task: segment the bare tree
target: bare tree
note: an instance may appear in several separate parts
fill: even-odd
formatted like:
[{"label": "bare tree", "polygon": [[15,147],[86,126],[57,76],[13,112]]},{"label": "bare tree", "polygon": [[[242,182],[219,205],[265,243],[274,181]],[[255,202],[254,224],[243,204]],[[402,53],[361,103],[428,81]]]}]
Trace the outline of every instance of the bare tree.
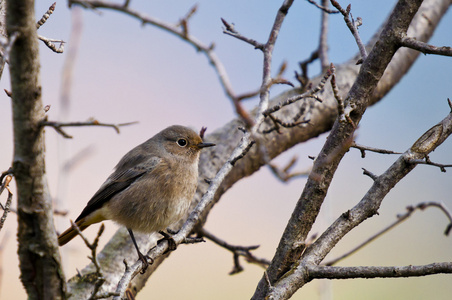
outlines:
[{"label": "bare tree", "polygon": [[[275,73],[272,60],[274,49],[286,17],[290,12],[294,1],[284,0],[275,14],[274,22],[266,41],[259,41],[240,32],[240,26],[222,18],[224,33],[252,46],[263,54],[262,81],[258,89],[241,94],[235,92],[224,66],[216,54],[214,44],[204,44],[193,36],[190,30],[190,19],[196,12],[196,6],[175,25],[163,22],[133,9],[129,0],[121,4],[98,0],[70,0],[69,5],[99,10],[114,10],[178,36],[204,54],[217,74],[221,85],[238,117],[205,137],[216,145],[201,155],[199,184],[191,213],[179,223],[180,230],[172,236],[177,244],[185,243],[192,234],[208,239],[232,252],[234,259],[233,273],[241,272],[240,257],[265,268],[252,299],[287,299],[313,279],[333,279],[415,277],[452,272],[452,262],[436,262],[420,266],[386,267],[374,266],[340,267],[335,265],[341,258],[324,262],[325,258],[346,234],[376,214],[389,191],[419,164],[426,164],[445,172],[450,165],[432,161],[428,155],[442,144],[452,132],[452,102],[448,102],[450,112],[422,135],[403,153],[360,145],[355,142],[356,131],[367,108],[381,100],[409,70],[420,53],[452,56],[451,47],[437,47],[427,43],[450,5],[450,0],[399,0],[381,27],[367,44],[363,44],[358,30],[362,20],[353,17],[350,5],[345,8],[335,1],[309,1],[317,7],[322,15],[319,46],[309,59],[300,63],[300,73],[296,72],[297,86],[284,77],[284,64]],[[33,1],[11,1],[7,3],[7,23],[8,39],[2,42],[3,60],[9,62],[14,132],[14,154],[12,167],[2,175],[2,191],[8,191],[10,200],[9,182],[13,175],[17,186],[17,203],[19,254],[22,282],[30,299],[95,299],[102,298],[125,299],[134,297],[144,286],[151,275],[170,255],[167,242],[153,247],[159,235],[137,237],[140,247],[147,250],[154,263],[142,275],[142,261],[136,261],[135,253],[126,231],[120,229],[97,256],[97,245],[103,226],[93,244],[84,239],[91,252],[92,262],[67,283],[62,269],[53,222],[53,210],[45,172],[44,127],[52,127],[64,138],[70,138],[63,128],[74,126],[109,126],[119,131],[117,124],[104,124],[97,121],[66,123],[47,120],[41,98],[37,28],[48,18],[49,13],[36,25]],[[215,236],[203,227],[212,208],[232,185],[267,165],[279,179],[288,180],[296,175],[290,173],[291,163],[285,168],[279,168],[270,161],[293,146],[307,141],[329,131],[326,142],[314,161],[303,190],[272,259],[259,258],[253,252],[258,246],[236,246]],[[356,205],[343,213],[320,236],[309,236],[340,162],[351,148],[359,149],[364,157],[366,152],[398,155],[398,159],[379,176],[365,169],[363,173],[373,180],[373,185]],[[331,14],[342,14],[360,52],[344,64],[333,64],[328,61],[327,48],[328,20]],[[398,223],[409,217],[413,211],[433,206],[440,208],[450,221],[444,234],[450,234],[452,219],[445,205],[430,201],[411,207],[406,215],[399,218]],[[58,53],[63,51],[62,41],[39,37],[49,48]],[[306,68],[318,58],[323,73],[311,79]],[[255,96],[260,99],[255,110],[246,111],[242,101]],[[288,85],[288,90],[270,99],[270,91],[276,85]],[[9,206],[4,205],[5,219]],[[355,253],[356,249],[344,255]]]}]

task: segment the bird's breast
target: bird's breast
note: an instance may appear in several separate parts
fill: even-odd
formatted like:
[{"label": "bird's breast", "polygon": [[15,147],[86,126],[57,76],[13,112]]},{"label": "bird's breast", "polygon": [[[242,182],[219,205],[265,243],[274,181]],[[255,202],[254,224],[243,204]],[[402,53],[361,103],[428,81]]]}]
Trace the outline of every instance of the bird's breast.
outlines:
[{"label": "bird's breast", "polygon": [[128,188],[114,196],[105,207],[109,218],[125,226],[134,230],[148,233],[165,229],[172,224],[178,222],[187,213],[196,190],[198,174],[197,165],[187,165],[163,163],[150,172],[144,175],[131,184]]}]

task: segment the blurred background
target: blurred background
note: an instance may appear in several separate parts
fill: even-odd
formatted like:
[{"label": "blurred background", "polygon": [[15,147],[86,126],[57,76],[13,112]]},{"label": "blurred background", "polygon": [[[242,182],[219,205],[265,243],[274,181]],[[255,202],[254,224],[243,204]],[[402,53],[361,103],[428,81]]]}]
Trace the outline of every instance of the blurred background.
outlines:
[{"label": "blurred background", "polygon": [[[41,74],[44,105],[50,105],[49,120],[85,121],[91,118],[107,123],[140,122],[121,129],[120,135],[110,128],[98,127],[67,128],[73,139],[64,139],[51,128],[46,128],[47,170],[50,188],[58,209],[69,211],[65,217],[56,216],[56,227],[60,232],[69,226],[69,219],[75,219],[90,198],[108,176],[120,158],[129,150],[169,125],[176,124],[191,126],[197,130],[204,126],[211,132],[235,117],[230,101],[226,98],[215,73],[205,57],[179,38],[120,13],[105,10],[91,11],[75,7],[70,10],[65,2],[57,2],[55,12],[39,31],[40,35],[66,41],[66,52],[56,55],[40,42]],[[167,1],[131,1],[132,8],[169,23],[177,23],[197,3],[199,8],[188,24],[190,33],[205,44],[215,43],[215,51],[225,66],[237,94],[255,90],[260,86],[262,74],[262,54],[251,46],[222,33],[221,17],[234,24],[239,33],[261,42],[266,41],[281,1],[191,1],[171,0]],[[406,77],[379,103],[368,109],[357,132],[357,143],[402,152],[409,148],[423,133],[450,113],[446,98],[452,98],[451,72],[452,62],[450,58],[421,55]],[[304,177],[283,184],[265,167],[258,172],[242,180],[227,192],[211,212],[205,228],[233,245],[261,245],[254,255],[271,259],[296,202],[305,184]],[[137,299],[249,299],[264,271],[259,266],[243,263],[245,271],[229,277],[232,266],[232,254],[208,241],[202,244],[179,247],[152,277]],[[417,212],[408,220],[339,264],[345,266],[366,265],[399,266],[451,261],[452,238],[443,235],[449,220],[438,209],[430,208],[422,212]],[[383,203],[378,216],[374,216],[344,238],[327,259],[342,254],[392,222],[411,205],[426,201],[439,201],[452,209],[452,169],[443,174],[437,167],[420,165],[392,190]],[[451,275],[436,275],[423,278],[319,281],[312,282],[293,295],[295,299],[451,299],[452,283]],[[362,159],[359,151],[353,148],[345,157],[337,172],[318,220],[312,233],[321,233],[330,223],[360,200],[372,183],[371,179],[362,175],[362,167],[378,175],[384,172],[398,157],[369,153]],[[320,11],[306,1],[295,1],[282,27],[273,56],[273,75],[284,60],[288,64],[285,77],[295,83],[292,72],[299,71],[298,63],[307,58],[318,47]],[[2,272],[0,295],[1,299],[26,299],[19,278],[16,233],[16,216],[11,212],[0,235]],[[362,17],[361,36],[366,43],[389,13],[396,1],[351,1],[353,17]],[[357,51],[356,44],[340,15],[330,15],[329,59],[337,65],[351,58]],[[13,152],[10,99],[1,92],[0,127],[0,170],[10,167]],[[313,162],[307,157],[317,155],[326,138],[325,134],[282,154],[274,162],[283,166],[295,155],[299,158],[295,170],[307,170]],[[66,277],[71,277],[88,263],[89,250],[77,239],[62,248]],[[452,16],[450,10],[440,24],[430,42],[437,46],[452,45]],[[73,63],[69,106],[65,109],[61,101],[64,64]],[[430,156],[434,162],[452,164],[452,142],[450,138]],[[53,1],[38,0],[36,4],[37,19],[46,11]],[[101,240],[103,246],[118,227],[112,222],[105,222],[107,230]],[[0,88],[10,90],[9,75],[6,67]],[[309,76],[316,76],[320,70],[318,61],[309,67]],[[270,91],[275,96],[289,87],[279,85]],[[95,237],[98,227],[94,226],[86,231],[88,237]],[[79,43],[71,32],[73,26],[81,33]],[[68,48],[78,44],[76,56],[71,56]],[[247,99],[246,108],[252,108],[258,103]],[[349,2],[339,1],[345,7]]]}]

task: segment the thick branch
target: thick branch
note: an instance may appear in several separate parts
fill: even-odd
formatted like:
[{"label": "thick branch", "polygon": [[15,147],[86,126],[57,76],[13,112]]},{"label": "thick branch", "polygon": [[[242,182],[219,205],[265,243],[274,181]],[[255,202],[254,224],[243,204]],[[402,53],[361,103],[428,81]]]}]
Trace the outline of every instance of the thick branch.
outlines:
[{"label": "thick branch", "polygon": [[326,142],[316,159],[309,177],[281,239],[272,263],[267,270],[266,275],[261,280],[252,299],[263,299],[267,297],[278,299],[285,299],[289,297],[299,288],[304,285],[304,281],[298,277],[299,283],[274,289],[275,284],[281,285],[280,280],[286,284],[287,280],[282,279],[297,263],[305,248],[305,241],[316,219],[338,165],[350,147],[356,127],[369,104],[373,93],[386,68],[398,48],[398,36],[406,32],[414,16],[421,4],[422,0],[408,1],[402,1],[398,2],[391,14],[387,24],[383,30],[378,41],[364,61],[359,74],[348,94],[345,101],[345,110],[351,121],[336,120],[336,121]]}]

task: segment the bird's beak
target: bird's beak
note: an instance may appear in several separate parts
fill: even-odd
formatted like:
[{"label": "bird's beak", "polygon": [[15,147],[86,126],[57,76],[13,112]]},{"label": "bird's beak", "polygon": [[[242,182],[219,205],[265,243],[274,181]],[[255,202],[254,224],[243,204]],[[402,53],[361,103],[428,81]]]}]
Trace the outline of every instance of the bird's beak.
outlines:
[{"label": "bird's beak", "polygon": [[204,143],[200,143],[195,146],[200,149],[214,146],[216,145],[213,143],[206,143],[202,142]]}]

